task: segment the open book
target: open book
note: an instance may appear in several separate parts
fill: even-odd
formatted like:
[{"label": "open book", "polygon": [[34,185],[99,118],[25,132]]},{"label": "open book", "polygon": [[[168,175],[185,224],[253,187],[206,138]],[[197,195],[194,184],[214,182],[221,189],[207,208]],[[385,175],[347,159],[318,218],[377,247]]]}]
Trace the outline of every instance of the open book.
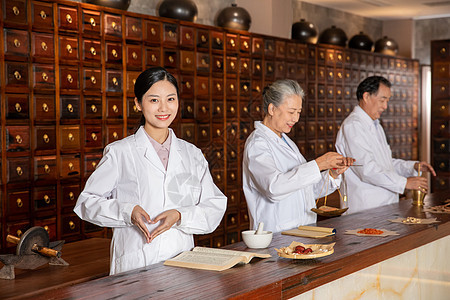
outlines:
[{"label": "open book", "polygon": [[268,258],[272,256],[269,254],[264,254],[249,252],[212,248],[202,247],[195,247],[190,251],[186,251],[171,259],[165,261],[163,265],[199,269],[221,271],[228,269],[239,263],[249,263],[253,257],[264,258]]}]

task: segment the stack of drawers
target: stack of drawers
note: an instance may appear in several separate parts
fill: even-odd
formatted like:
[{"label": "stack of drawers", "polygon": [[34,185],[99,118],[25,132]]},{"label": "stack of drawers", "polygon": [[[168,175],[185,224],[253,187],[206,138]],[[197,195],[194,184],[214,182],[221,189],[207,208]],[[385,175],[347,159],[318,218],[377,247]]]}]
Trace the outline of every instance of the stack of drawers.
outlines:
[{"label": "stack of drawers", "polygon": [[242,192],[241,165],[245,140],[253,129],[255,120],[261,120],[261,94],[264,87],[276,79],[290,78],[298,81],[305,90],[306,96],[300,121],[290,134],[308,160],[334,149],[335,137],[341,123],[357,103],[355,94],[358,83],[367,76],[375,74],[386,76],[393,82],[393,98],[390,104],[391,109],[382,119],[395,156],[408,159],[417,157],[417,121],[418,61],[325,45],[306,45],[296,41],[174,20],[143,15],[86,4],[66,1],[2,0],[2,15],[0,26],[3,30],[3,42],[0,47],[2,76],[0,83],[1,100],[1,227],[2,239],[0,245],[5,252],[13,246],[5,242],[6,234],[19,235],[32,226],[39,225],[48,229],[51,239],[75,240],[105,234],[105,230],[80,220],[72,211],[75,202],[87,179],[101,158],[103,148],[109,143],[134,133],[140,116],[134,104],[134,82],[140,72],[151,66],[164,66],[178,78],[181,98],[179,114],[173,125],[176,135],[200,147],[208,161],[215,183],[228,197],[228,208],[219,228],[213,234],[195,237],[197,244],[217,247],[240,241],[240,231],[248,229],[249,221],[245,199]]}]

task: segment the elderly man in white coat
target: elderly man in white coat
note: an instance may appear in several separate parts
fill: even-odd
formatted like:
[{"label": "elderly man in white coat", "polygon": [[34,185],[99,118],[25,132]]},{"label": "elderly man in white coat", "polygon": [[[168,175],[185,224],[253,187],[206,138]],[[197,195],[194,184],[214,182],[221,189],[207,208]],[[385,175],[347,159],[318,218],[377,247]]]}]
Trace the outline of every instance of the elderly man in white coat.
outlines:
[{"label": "elderly man in white coat", "polygon": [[259,222],[263,222],[266,230],[277,232],[299,226],[316,222],[317,215],[310,209],[316,207],[314,200],[332,192],[337,188],[340,182],[339,176],[353,163],[353,159],[345,157],[335,152],[329,152],[313,161],[307,162],[294,142],[286,135],[298,121],[302,110],[302,100],[304,93],[298,83],[292,80],[279,80],[266,87],[263,92],[263,109],[265,116],[262,122],[255,122],[255,129],[249,136],[246,142],[243,157],[243,188],[249,212],[251,229],[256,228]]},{"label": "elderly man in white coat", "polygon": [[385,133],[379,121],[380,116],[386,109],[391,96],[391,83],[382,76],[371,76],[362,81],[357,88],[357,96],[359,104],[343,122],[336,138],[336,148],[339,153],[354,157],[359,166],[352,167],[349,171],[345,173],[346,191],[348,198],[348,214],[380,206],[394,203],[399,201],[399,194],[408,189],[420,190],[426,192],[428,188],[427,180],[423,177],[418,177],[417,171],[420,165],[422,171],[429,171],[435,176],[434,168],[426,162],[408,161],[392,158],[392,153],[386,139]]}]

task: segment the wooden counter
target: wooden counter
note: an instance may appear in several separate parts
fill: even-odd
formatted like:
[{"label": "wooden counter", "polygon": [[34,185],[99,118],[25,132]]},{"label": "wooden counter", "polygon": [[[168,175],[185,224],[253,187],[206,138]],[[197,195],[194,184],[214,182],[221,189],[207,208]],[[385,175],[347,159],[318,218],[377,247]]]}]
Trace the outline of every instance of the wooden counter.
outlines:
[{"label": "wooden counter", "polygon": [[[70,266],[55,266],[46,264],[34,270],[29,270],[15,269],[15,279],[12,280],[0,279],[0,299],[16,298],[23,297],[33,297],[34,294],[52,290],[58,288],[83,282],[107,276],[109,273],[109,254],[110,239],[102,238],[93,238],[63,245],[62,252],[62,257]],[[4,266],[0,263],[0,268]]]},{"label": "wooden counter", "polygon": [[[85,298],[99,299],[122,298],[131,299],[142,298],[171,299],[221,299],[225,298],[246,299],[250,297],[287,299],[344,276],[446,236],[450,234],[450,214],[438,214],[424,213],[418,208],[411,205],[411,200],[404,200],[397,204],[380,207],[369,211],[320,221],[317,225],[337,228],[337,236],[316,240],[275,234],[270,247],[260,251],[272,253],[272,259],[254,259],[250,264],[237,266],[225,271],[219,272],[170,267],[158,264],[132,271],[71,286],[43,292],[34,296],[33,299],[72,299]],[[336,242],[334,254],[323,258],[307,260],[294,260],[279,258],[273,249],[288,245],[294,240],[310,243],[325,243]],[[397,231],[400,236],[376,237],[362,237],[344,234],[345,230],[365,227],[380,228]],[[387,220],[406,216],[419,217],[435,217],[441,222],[436,225],[408,225],[391,222]],[[425,202],[428,206],[439,205],[450,196],[450,191],[427,196]],[[247,249],[242,242],[225,247],[240,250]]]}]

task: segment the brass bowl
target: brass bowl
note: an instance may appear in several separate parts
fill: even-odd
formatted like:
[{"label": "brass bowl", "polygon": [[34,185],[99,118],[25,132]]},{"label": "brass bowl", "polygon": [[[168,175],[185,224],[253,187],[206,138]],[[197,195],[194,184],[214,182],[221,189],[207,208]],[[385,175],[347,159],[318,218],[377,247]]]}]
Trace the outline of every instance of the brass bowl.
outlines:
[{"label": "brass bowl", "polygon": [[312,208],[311,211],[315,212],[318,215],[326,217],[334,217],[342,215],[342,214],[348,210],[348,207],[345,207],[347,208],[333,210],[331,211],[324,211],[320,209],[316,208]]}]

